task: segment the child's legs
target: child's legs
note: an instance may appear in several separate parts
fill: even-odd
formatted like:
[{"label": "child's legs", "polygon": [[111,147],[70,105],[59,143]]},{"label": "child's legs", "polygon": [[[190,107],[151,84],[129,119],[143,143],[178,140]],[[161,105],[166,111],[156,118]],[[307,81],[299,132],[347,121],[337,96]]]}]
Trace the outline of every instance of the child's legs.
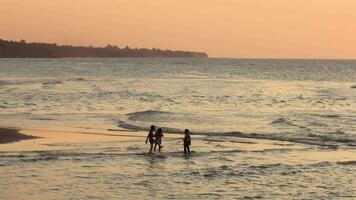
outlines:
[{"label": "child's legs", "polygon": [[189,145],[186,145],[188,152],[189,153],[190,153],[190,149]]},{"label": "child's legs", "polygon": [[187,154],[187,145],[184,145],[184,154]]},{"label": "child's legs", "polygon": [[153,143],[150,143],[150,153],[152,153],[153,145]]},{"label": "child's legs", "polygon": [[156,150],[156,149],[157,144],[159,147],[159,151],[160,151],[162,146],[161,145],[161,139],[157,139],[155,144],[154,151]]}]

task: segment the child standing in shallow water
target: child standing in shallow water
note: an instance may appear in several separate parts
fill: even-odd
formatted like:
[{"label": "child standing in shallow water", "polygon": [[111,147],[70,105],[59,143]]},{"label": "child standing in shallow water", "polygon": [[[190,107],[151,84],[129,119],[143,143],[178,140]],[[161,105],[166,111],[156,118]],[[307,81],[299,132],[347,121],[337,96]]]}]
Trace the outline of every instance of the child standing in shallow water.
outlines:
[{"label": "child standing in shallow water", "polygon": [[155,135],[156,139],[156,143],[154,149],[155,152],[157,145],[159,146],[159,152],[161,152],[162,146],[163,148],[162,143],[162,137],[164,136],[162,132],[163,130],[160,128],[159,128],[156,133]]},{"label": "child standing in shallow water", "polygon": [[150,149],[149,153],[152,153],[154,143],[156,142],[154,138],[155,137],[154,130],[155,132],[155,127],[156,126],[152,125],[150,130],[146,139],[146,143],[145,141],[146,144],[149,140],[150,145]]},{"label": "child standing in shallow water", "polygon": [[186,153],[190,154],[190,148],[189,146],[191,145],[191,141],[190,132],[188,129],[185,129],[185,135],[183,140],[184,144],[184,154],[188,154]]}]

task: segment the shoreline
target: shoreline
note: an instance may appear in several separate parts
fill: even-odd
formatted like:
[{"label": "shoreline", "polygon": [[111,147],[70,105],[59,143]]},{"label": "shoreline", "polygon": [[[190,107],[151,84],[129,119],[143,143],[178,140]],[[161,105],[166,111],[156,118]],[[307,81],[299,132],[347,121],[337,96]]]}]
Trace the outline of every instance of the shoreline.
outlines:
[{"label": "shoreline", "polygon": [[7,144],[21,141],[22,140],[26,140],[37,139],[41,137],[39,137],[26,134],[20,133],[20,129],[10,128],[6,128],[0,127],[0,144]]},{"label": "shoreline", "polygon": [[[133,132],[119,129],[114,131],[110,130],[95,130],[97,129],[90,130],[78,128],[58,127],[43,129],[34,128],[6,127],[0,127],[0,152],[19,151],[38,151],[71,149],[78,145],[102,142],[125,142],[133,140],[140,140],[144,142],[146,138],[146,132]],[[174,137],[173,135],[169,137]]]},{"label": "shoreline", "polygon": [[[11,127],[12,128],[4,127],[0,127],[0,145],[8,144],[36,139],[43,139],[48,141],[54,138],[61,140],[65,138],[70,135],[75,138],[81,138],[76,142],[84,142],[89,140],[92,141],[94,140],[88,138],[95,138],[99,140],[105,140],[108,138],[115,138],[119,137],[124,138],[145,138],[147,130],[131,130],[124,127],[116,128],[110,128],[103,130],[98,130],[94,129],[90,131],[86,129],[76,128],[67,128],[63,127],[54,129],[50,128],[44,129]],[[322,146],[332,148],[337,148],[338,145],[343,144],[349,146],[355,146],[352,144],[344,143],[337,140],[327,140],[324,138],[320,138],[308,141],[305,140],[305,138],[285,137],[281,137],[275,138],[270,135],[256,134],[248,134],[240,132],[230,132],[223,134],[209,132],[205,133],[197,132],[193,134],[198,137],[211,136],[226,136],[256,140],[265,140],[285,142],[295,143],[298,144]],[[178,130],[177,132],[166,132],[166,137],[171,138],[177,138],[182,137]],[[65,142],[69,142],[72,143],[71,139]]]}]

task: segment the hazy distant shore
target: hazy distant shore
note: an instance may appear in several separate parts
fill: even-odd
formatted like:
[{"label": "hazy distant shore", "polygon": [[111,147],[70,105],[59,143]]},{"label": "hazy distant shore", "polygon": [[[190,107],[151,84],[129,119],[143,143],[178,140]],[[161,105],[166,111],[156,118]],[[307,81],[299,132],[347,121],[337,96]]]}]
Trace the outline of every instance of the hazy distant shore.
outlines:
[{"label": "hazy distant shore", "polygon": [[36,42],[32,43],[28,43],[24,40],[18,41],[9,41],[0,39],[0,58],[61,58],[76,57],[80,58],[87,57],[118,58],[181,58],[208,57],[208,54],[203,52],[182,51],[172,50],[163,50],[155,48],[150,49],[144,48],[132,48],[128,47],[120,48],[115,45],[108,45],[104,47],[95,47],[91,46],[87,47],[82,46],[62,45],[58,45],[55,43],[40,43]]},{"label": "hazy distant shore", "polygon": [[0,144],[3,144],[15,142],[22,140],[25,140],[38,138],[38,137],[27,135],[20,133],[18,129],[2,128],[0,128]]}]

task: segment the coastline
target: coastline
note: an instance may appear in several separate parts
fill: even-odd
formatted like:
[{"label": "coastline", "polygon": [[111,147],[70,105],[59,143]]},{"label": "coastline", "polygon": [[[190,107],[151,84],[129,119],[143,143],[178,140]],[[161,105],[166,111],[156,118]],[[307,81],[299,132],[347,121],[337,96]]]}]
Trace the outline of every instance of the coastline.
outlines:
[{"label": "coastline", "polygon": [[28,140],[40,138],[40,137],[30,135],[26,134],[20,133],[20,129],[8,128],[6,128],[0,127],[0,144],[6,144],[11,143],[18,142],[22,140]]},{"label": "coastline", "polygon": [[24,40],[16,41],[12,41],[0,39],[0,57],[5,58],[67,58],[76,57],[80,58],[91,57],[114,58],[135,58],[139,57],[144,58],[154,57],[179,58],[198,58],[200,57],[207,58],[208,54],[204,52],[187,51],[173,50],[163,50],[154,48],[150,49],[144,48],[129,48],[131,47],[120,48],[115,45],[108,45],[104,47],[82,46],[62,45],[58,45],[55,43],[44,43],[32,42],[28,43]]},{"label": "coastline", "polygon": [[[6,128],[7,134],[14,134],[19,133],[39,137],[35,140],[24,140],[0,145],[0,176],[3,184],[0,185],[0,199],[49,199],[57,194],[71,200],[72,194],[81,199],[85,199],[89,196],[93,198],[114,199],[120,198],[124,195],[129,199],[133,199],[140,195],[145,195],[155,192],[155,188],[142,189],[143,186],[150,185],[158,186],[165,193],[168,189],[178,199],[186,198],[179,194],[186,186],[189,181],[200,193],[189,190],[189,195],[195,195],[199,199],[207,192],[219,190],[222,194],[232,198],[235,197],[236,185],[240,184],[243,191],[249,194],[255,191],[254,186],[263,187],[267,184],[273,186],[273,191],[284,191],[280,183],[287,186],[294,180],[298,180],[300,184],[307,185],[312,191],[331,183],[331,191],[340,191],[340,185],[344,186],[341,191],[343,195],[348,196],[353,191],[352,178],[349,174],[353,172],[356,159],[355,149],[347,148],[332,149],[296,143],[260,139],[229,137],[220,137],[200,135],[192,135],[191,155],[185,155],[182,146],[182,134],[166,134],[163,140],[164,149],[161,153],[155,152],[148,154],[150,145],[145,143],[147,132],[139,131],[132,132],[124,129],[75,128],[49,125],[41,128],[16,127],[10,131]],[[166,188],[166,183],[171,184],[179,183],[182,188]],[[297,185],[295,192],[289,195],[300,196],[301,186]],[[92,188],[94,184],[99,190],[87,190],[82,188]],[[279,181],[278,186],[266,181]],[[100,194],[105,190],[115,195]],[[322,197],[326,193],[323,189],[318,197]],[[258,191],[274,193],[260,189]],[[128,187],[118,187],[124,184]],[[221,184],[225,190],[220,190]],[[240,199],[246,199],[243,195]],[[315,183],[311,183],[311,178]],[[273,198],[278,198],[276,194]]]},{"label": "coastline", "polygon": [[[76,148],[76,145],[88,145],[97,143],[114,142],[124,143],[132,140],[145,142],[146,137],[146,132],[140,132],[121,129],[88,129],[78,128],[56,127],[42,129],[34,128],[23,128],[19,127],[9,128],[0,127],[0,152],[15,151],[37,151],[56,150],[60,150]],[[171,134],[166,138],[180,138],[180,135],[175,134]]]}]

